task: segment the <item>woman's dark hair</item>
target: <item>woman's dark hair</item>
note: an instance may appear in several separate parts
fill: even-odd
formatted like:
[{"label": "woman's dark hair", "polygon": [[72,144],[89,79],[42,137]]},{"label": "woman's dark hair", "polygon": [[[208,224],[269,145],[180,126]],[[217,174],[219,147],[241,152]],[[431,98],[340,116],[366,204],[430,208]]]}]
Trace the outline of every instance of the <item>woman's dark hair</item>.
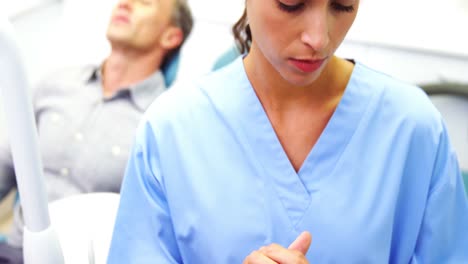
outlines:
[{"label": "woman's dark hair", "polygon": [[245,52],[249,52],[252,40],[252,37],[250,27],[247,20],[247,11],[248,10],[244,9],[244,12],[240,19],[236,22],[232,28],[232,32],[234,35],[236,45],[241,54],[244,54]]}]

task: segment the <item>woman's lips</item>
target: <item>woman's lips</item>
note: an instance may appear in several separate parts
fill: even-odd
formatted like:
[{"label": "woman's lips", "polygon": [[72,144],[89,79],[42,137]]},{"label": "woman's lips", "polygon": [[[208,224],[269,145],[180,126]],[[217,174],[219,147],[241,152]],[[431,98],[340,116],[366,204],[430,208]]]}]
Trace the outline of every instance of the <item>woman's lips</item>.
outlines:
[{"label": "woman's lips", "polygon": [[289,59],[290,62],[297,68],[301,71],[307,73],[313,72],[320,68],[323,63],[325,60],[326,59],[312,60],[293,59]]}]

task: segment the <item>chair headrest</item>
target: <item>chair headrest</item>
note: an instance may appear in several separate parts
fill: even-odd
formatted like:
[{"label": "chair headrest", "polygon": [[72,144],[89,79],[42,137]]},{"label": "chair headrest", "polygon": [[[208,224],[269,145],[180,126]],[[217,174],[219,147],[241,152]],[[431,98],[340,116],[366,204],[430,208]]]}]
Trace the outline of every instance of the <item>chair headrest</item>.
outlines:
[{"label": "chair headrest", "polygon": [[235,45],[232,45],[232,46],[219,56],[217,60],[215,62],[212,68],[213,72],[214,71],[223,67],[229,64],[235,60],[235,59],[241,55],[239,51]]},{"label": "chair headrest", "polygon": [[180,51],[177,51],[177,52],[173,54],[173,56],[170,61],[166,62],[162,67],[161,70],[164,76],[165,82],[165,84],[167,88],[171,87],[177,76],[177,74],[179,67],[180,55]]}]

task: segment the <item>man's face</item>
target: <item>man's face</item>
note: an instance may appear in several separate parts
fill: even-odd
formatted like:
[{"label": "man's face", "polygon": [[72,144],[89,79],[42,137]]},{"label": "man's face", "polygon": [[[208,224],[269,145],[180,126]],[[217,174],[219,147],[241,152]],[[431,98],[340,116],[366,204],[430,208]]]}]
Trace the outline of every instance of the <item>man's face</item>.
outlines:
[{"label": "man's face", "polygon": [[171,25],[171,19],[175,0],[120,0],[114,9],[107,29],[107,37],[113,47],[116,45],[120,47],[141,50],[151,50],[159,46],[164,33]]}]

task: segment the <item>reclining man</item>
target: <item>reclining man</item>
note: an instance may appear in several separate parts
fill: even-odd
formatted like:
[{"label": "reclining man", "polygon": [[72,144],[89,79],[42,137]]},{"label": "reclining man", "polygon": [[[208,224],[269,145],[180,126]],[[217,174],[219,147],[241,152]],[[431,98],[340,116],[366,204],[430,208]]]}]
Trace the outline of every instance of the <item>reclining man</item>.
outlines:
[{"label": "reclining man", "polygon": [[[160,69],[177,53],[190,33],[193,23],[192,15],[186,0],[120,0],[113,10],[106,34],[111,47],[111,52],[101,65],[62,70],[46,79],[35,90],[33,100],[49,202],[75,194],[93,192],[119,192],[134,132],[141,116],[152,101],[166,89],[163,75]],[[24,225],[20,204],[14,212],[14,224],[6,243],[0,244],[0,263],[22,263],[22,230]],[[5,139],[0,142],[0,200],[16,185],[14,170],[8,143]]]}]

